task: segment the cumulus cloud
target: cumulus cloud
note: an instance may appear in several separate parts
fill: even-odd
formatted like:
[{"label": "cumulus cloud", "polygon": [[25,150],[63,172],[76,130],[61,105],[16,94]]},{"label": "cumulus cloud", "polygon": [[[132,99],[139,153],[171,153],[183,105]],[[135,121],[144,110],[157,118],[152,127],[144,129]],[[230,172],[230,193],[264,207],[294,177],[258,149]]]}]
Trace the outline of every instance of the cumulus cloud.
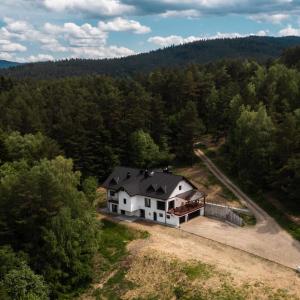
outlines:
[{"label": "cumulus cloud", "polygon": [[13,60],[13,57],[11,53],[4,52],[0,52],[0,60],[6,60],[10,61],[8,60]]},{"label": "cumulus cloud", "polygon": [[268,14],[262,13],[264,14],[259,14],[250,16],[249,19],[256,21],[260,23],[263,22],[267,22],[275,24],[279,24],[286,20],[290,18],[290,15],[282,13],[276,14]]},{"label": "cumulus cloud", "polygon": [[204,0],[1,0],[1,13],[9,11],[10,7],[15,10],[28,10],[30,14],[34,8],[38,11],[40,7],[54,13],[59,13],[64,16],[68,13],[75,15],[94,17],[109,17],[141,15],[161,15],[165,17],[180,16],[189,18],[192,17],[197,17],[200,15],[222,15],[241,14],[251,16],[259,14],[274,15],[278,14],[299,15],[300,7],[300,1],[296,0]]},{"label": "cumulus cloud", "polygon": [[54,60],[54,57],[50,55],[40,54],[36,55],[31,55],[27,57],[17,58],[16,61],[22,63],[30,62],[34,62],[49,61]]},{"label": "cumulus cloud", "polygon": [[291,25],[289,25],[285,28],[282,29],[277,33],[281,36],[300,36],[300,28],[295,28]]},{"label": "cumulus cloud", "polygon": [[110,46],[106,47],[102,46],[104,47],[82,47],[78,48],[74,47],[69,49],[73,54],[72,57],[77,58],[93,58],[91,59],[98,58],[98,59],[107,58],[122,57],[132,55],[136,53],[132,50],[125,47]]},{"label": "cumulus cloud", "polygon": [[55,25],[48,23],[46,23],[44,27],[45,32],[51,35],[58,36],[68,43],[73,46],[101,46],[105,44],[107,39],[107,33],[97,27],[93,27],[93,26],[87,23],[80,26],[74,23],[66,23],[61,26]]},{"label": "cumulus cloud", "polygon": [[171,35],[166,37],[158,36],[150,37],[148,40],[148,42],[152,43],[161,47],[166,47],[172,45],[176,45],[191,42],[201,39],[200,37],[190,36],[185,38],[181,36],[177,35]]},{"label": "cumulus cloud", "polygon": [[162,37],[164,36],[159,36],[149,37],[148,42],[152,43],[161,47],[165,47],[173,45],[177,45],[192,42],[199,40],[221,39],[224,38],[233,38],[244,37],[254,35],[260,36],[264,36],[268,34],[268,30],[261,30],[254,34],[252,33],[247,34],[233,33],[223,33],[219,32],[215,35],[207,36],[192,36],[184,37],[177,35],[173,35]]},{"label": "cumulus cloud", "polygon": [[196,18],[201,16],[201,13],[198,11],[194,9],[188,9],[186,10],[167,10],[167,11],[160,14],[161,17],[166,18]]},{"label": "cumulus cloud", "polygon": [[137,34],[149,32],[150,28],[142,25],[138,22],[120,18],[116,18],[106,22],[99,22],[96,26],[86,23],[82,25],[78,25],[72,22],[68,22],[61,25],[53,24],[48,22],[39,28],[33,26],[27,22],[22,20],[14,20],[6,17],[4,26],[0,27],[0,59],[12,59],[21,62],[31,62],[51,60],[55,58],[48,53],[42,53],[35,55],[19,57],[16,52],[23,52],[28,49],[17,41],[34,43],[37,49],[56,54],[60,53],[64,53],[64,57],[68,57],[73,58],[77,57],[84,58],[104,58],[121,57],[135,54],[134,50],[124,47],[120,47],[113,45],[107,45],[108,33],[111,31],[131,31]]},{"label": "cumulus cloud", "polygon": [[148,33],[152,30],[149,27],[142,25],[138,22],[134,20],[129,20],[119,17],[107,22],[100,21],[98,25],[99,28],[104,31],[119,31],[117,32],[124,31],[131,31],[137,34],[143,34]]},{"label": "cumulus cloud", "polygon": [[59,12],[67,10],[74,12],[78,12],[90,14],[96,16],[96,15],[101,16],[115,16],[133,12],[135,8],[131,5],[125,4],[118,0],[43,0],[42,2],[46,8],[55,11]]}]

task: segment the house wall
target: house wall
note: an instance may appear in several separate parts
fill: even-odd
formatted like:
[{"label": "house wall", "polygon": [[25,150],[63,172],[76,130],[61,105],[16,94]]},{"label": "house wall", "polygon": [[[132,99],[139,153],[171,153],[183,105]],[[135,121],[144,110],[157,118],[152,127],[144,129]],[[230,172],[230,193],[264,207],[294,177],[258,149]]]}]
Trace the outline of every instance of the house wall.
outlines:
[{"label": "house wall", "polygon": [[115,195],[113,196],[110,195],[111,190],[107,190],[107,199],[119,200],[118,199],[118,192],[115,192]]},{"label": "house wall", "polygon": [[166,223],[170,225],[178,227],[179,225],[179,217],[174,215],[172,215],[166,214],[171,218],[167,219],[169,218],[166,218]]},{"label": "house wall", "polygon": [[[193,189],[192,185],[187,182],[186,180],[181,180],[183,181],[180,181],[172,193],[169,198],[173,198],[177,195]],[[181,186],[181,190],[180,191],[179,186]]]},{"label": "house wall", "polygon": [[[118,194],[118,202],[119,200],[118,209],[118,213],[121,214],[121,210],[125,210],[125,215],[132,216],[140,216],[140,209],[144,209],[145,211],[145,219],[152,220],[154,219],[154,212],[156,212],[157,216],[157,221],[165,224],[166,212],[162,210],[157,209],[157,201],[166,202],[166,201],[148,197],[147,198],[151,199],[151,207],[145,207],[145,199],[146,197],[138,195],[132,197],[125,191],[120,191]],[[112,208],[111,203],[108,208],[112,212]],[[126,203],[124,203],[124,199],[126,199]]]},{"label": "house wall", "polygon": [[[175,202],[175,207],[181,206],[182,202],[184,205],[185,201],[176,197],[176,195],[180,194],[193,189],[192,185],[186,181],[182,179],[178,184],[167,201],[161,200],[154,198],[137,195],[132,197],[125,191],[120,191],[111,197],[108,189],[108,197],[115,200],[119,200],[118,209],[118,213],[121,214],[121,210],[125,211],[125,215],[132,216],[140,216],[140,210],[143,209],[145,210],[145,219],[154,220],[154,213],[156,212],[158,222],[165,223],[175,226],[179,226],[179,217],[174,215],[169,215],[170,219],[167,219],[166,211],[169,211],[168,202],[174,200]],[[165,211],[157,209],[157,201],[161,201],[166,203],[166,209]],[[151,199],[151,207],[145,207],[145,198]],[[111,212],[112,210],[110,203],[108,207]],[[126,199],[126,203],[124,203],[124,199]],[[181,186],[181,189],[178,187]]]}]

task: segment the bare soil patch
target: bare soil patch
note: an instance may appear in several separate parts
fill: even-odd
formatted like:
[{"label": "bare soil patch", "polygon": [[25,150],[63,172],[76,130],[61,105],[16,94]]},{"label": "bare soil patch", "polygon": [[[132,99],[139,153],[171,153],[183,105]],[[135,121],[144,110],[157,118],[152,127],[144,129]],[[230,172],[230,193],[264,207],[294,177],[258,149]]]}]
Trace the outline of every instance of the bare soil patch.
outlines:
[{"label": "bare soil patch", "polygon": [[176,173],[184,176],[190,180],[199,190],[205,192],[208,196],[206,201],[212,202],[217,204],[226,205],[234,207],[240,208],[244,207],[238,199],[223,185],[215,178],[205,166],[203,163],[198,163],[190,167],[179,168],[175,170]]},{"label": "bare soil patch", "polygon": [[[298,299],[300,296],[300,277],[295,271],[275,263],[234,248],[197,236],[171,228],[158,225],[139,223],[130,223],[129,226],[140,229],[149,231],[151,235],[149,239],[141,241],[134,241],[129,244],[129,250],[133,253],[139,254],[149,250],[154,250],[163,253],[168,256],[172,257],[174,256],[183,261],[197,260],[213,266],[221,273],[230,274],[237,286],[242,286],[246,284],[254,287],[259,286],[275,291],[282,290]],[[256,298],[263,299],[256,293]],[[246,299],[255,299],[255,293],[252,298]],[[289,300],[294,298],[285,298]],[[280,297],[277,299],[285,299]]]}]

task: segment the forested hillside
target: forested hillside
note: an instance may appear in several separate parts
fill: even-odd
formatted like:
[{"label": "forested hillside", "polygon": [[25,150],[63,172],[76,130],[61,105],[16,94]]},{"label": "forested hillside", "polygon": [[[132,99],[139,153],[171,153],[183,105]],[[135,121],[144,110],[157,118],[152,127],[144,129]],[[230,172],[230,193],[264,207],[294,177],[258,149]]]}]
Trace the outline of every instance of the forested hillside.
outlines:
[{"label": "forested hillside", "polygon": [[[164,166],[171,163],[190,163],[194,160],[193,145],[204,134],[209,133],[216,137],[226,137],[223,153],[233,174],[241,179],[250,189],[275,192],[282,205],[288,210],[299,211],[300,179],[300,73],[296,59],[299,55],[299,48],[287,51],[281,59],[265,65],[249,60],[224,61],[207,65],[192,64],[184,68],[164,68],[130,78],[114,78],[107,76],[88,76],[41,81],[27,80],[18,81],[5,78],[0,79],[0,244],[0,299],[37,299],[58,298],[85,287],[91,281],[91,269],[93,258],[99,247],[99,229],[91,210],[96,181],[102,181],[115,165],[120,164],[142,167]],[[27,298],[18,298],[22,284],[26,284]]]},{"label": "forested hillside", "polygon": [[3,60],[0,60],[0,69],[2,69],[12,67],[19,65],[18,63],[14,62],[7,61]]},{"label": "forested hillside", "polygon": [[131,75],[138,72],[148,72],[157,68],[181,66],[193,63],[204,63],[213,62],[223,59],[254,59],[260,62],[264,62],[270,59],[278,58],[284,49],[294,46],[300,45],[300,37],[267,37],[251,36],[244,38],[226,39],[204,40],[177,46],[173,46],[163,49],[124,58],[97,60],[74,59],[54,62],[43,62],[23,65],[18,67],[0,71],[0,75],[4,75],[19,78],[25,78],[23,77],[42,79],[95,74],[118,75],[118,76]]}]

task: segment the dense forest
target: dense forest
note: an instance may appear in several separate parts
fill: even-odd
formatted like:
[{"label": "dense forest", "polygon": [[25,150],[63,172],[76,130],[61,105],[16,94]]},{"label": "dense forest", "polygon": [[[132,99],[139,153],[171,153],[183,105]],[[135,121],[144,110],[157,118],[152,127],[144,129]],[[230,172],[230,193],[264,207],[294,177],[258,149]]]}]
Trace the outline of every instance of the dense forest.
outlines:
[{"label": "dense forest", "polygon": [[8,70],[0,70],[0,74],[17,78],[31,78],[42,79],[89,75],[93,74],[125,76],[134,74],[138,72],[150,72],[157,68],[181,66],[193,63],[205,63],[214,62],[223,59],[254,59],[259,62],[265,62],[269,59],[273,59],[278,58],[284,49],[291,47],[300,45],[300,37],[269,37],[251,36],[246,38],[221,39],[197,41],[177,46],[173,46],[158,50],[122,58],[97,60],[87,59],[74,59],[59,61],[24,64]]},{"label": "dense forest", "polygon": [[91,279],[93,257],[98,250],[101,233],[92,210],[97,182],[101,182],[114,166],[120,164],[142,167],[152,167],[180,163],[192,163],[194,159],[193,146],[203,135],[209,133],[216,138],[227,137],[222,151],[231,172],[245,182],[249,188],[265,191],[274,191],[286,209],[299,210],[300,180],[300,47],[286,51],[279,60],[263,64],[249,60],[234,60],[212,63],[205,65],[191,64],[183,68],[164,68],[131,77],[117,78],[101,75],[51,80],[18,80],[1,77],[0,82],[0,277],[0,299],[62,299],[88,285]]}]

